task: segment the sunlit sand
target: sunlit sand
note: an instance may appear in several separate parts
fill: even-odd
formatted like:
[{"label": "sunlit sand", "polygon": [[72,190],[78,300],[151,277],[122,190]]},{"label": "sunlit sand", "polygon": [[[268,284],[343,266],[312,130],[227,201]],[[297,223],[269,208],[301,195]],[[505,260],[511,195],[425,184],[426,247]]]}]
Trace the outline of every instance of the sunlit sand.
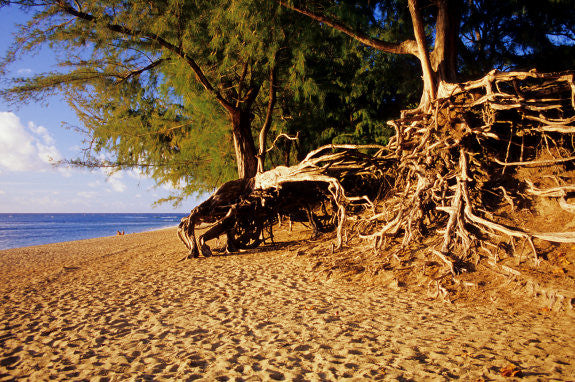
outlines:
[{"label": "sunlit sand", "polygon": [[[508,370],[520,372],[527,380],[568,379],[574,375],[575,333],[572,316],[566,313],[543,312],[539,309],[514,312],[512,308],[493,305],[470,307],[426,299],[410,291],[343,283],[336,278],[327,280],[313,272],[295,241],[264,247],[241,254],[180,261],[186,254],[173,229],[12,250],[0,251],[0,289],[2,293],[0,339],[2,346],[0,374],[5,381],[13,377],[31,380],[72,380],[98,378],[106,380],[146,379],[263,380],[361,380],[407,378],[418,380],[446,380],[459,377],[463,380],[498,379]],[[290,236],[284,232],[283,241],[305,238],[307,233]]]}]

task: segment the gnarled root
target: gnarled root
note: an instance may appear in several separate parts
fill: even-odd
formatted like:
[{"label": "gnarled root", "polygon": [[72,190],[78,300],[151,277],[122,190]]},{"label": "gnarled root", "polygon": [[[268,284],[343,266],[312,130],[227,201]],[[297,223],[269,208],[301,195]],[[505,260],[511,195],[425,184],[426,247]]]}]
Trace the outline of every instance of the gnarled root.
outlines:
[{"label": "gnarled root", "polygon": [[360,237],[374,240],[376,253],[381,253],[382,246],[393,244],[403,248],[418,245],[422,237],[437,236],[437,240],[427,240],[439,244],[427,251],[431,259],[439,259],[449,273],[454,274],[485,257],[496,262],[498,257],[488,248],[497,248],[508,242],[511,256],[517,247],[516,241],[530,244],[535,265],[539,261],[535,239],[557,243],[575,243],[575,232],[542,232],[535,222],[530,227],[527,220],[519,220],[518,209],[536,205],[539,198],[556,199],[558,211],[573,212],[575,208],[565,198],[575,193],[575,111],[574,73],[544,74],[533,72],[511,73],[492,72],[483,79],[456,86],[448,97],[437,100],[433,113],[415,113],[390,123],[397,131],[387,149],[395,154],[394,181],[387,198],[378,201],[376,215],[363,219],[370,223]]},{"label": "gnarled root", "polygon": [[181,260],[192,258],[198,258],[200,253],[196,241],[194,229],[195,223],[194,216],[192,213],[190,216],[182,218],[177,230],[178,236],[180,239],[189,250],[189,255]]}]

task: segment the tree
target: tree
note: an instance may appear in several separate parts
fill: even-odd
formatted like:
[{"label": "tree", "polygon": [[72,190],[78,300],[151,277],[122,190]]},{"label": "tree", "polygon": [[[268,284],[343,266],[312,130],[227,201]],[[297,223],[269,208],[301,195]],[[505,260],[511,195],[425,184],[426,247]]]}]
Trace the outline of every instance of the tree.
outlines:
[{"label": "tree", "polygon": [[[61,70],[18,80],[2,94],[14,102],[41,99],[57,91],[62,91],[68,101],[77,111],[88,135],[90,149],[107,150],[116,157],[109,163],[119,168],[139,165],[164,181],[175,182],[183,178],[196,189],[217,184],[230,176],[228,171],[230,154],[227,148],[232,140],[238,175],[245,178],[256,174],[258,155],[251,125],[257,117],[262,121],[262,146],[265,142],[274,111],[277,64],[281,61],[282,50],[287,48],[285,30],[277,20],[277,4],[261,1],[113,1],[3,1],[2,5],[18,5],[33,12],[33,19],[22,28],[11,50],[4,61],[3,68],[21,54],[48,44],[59,51]],[[258,110],[265,110],[265,116],[255,116]]]},{"label": "tree", "polygon": [[[531,62],[549,52],[553,48],[560,47],[563,53],[570,52],[572,57],[574,41],[575,7],[572,0],[536,2],[511,0],[497,3],[497,7],[487,1],[435,0],[427,1],[413,0],[404,1],[385,0],[368,2],[367,6],[363,2],[347,1],[320,1],[308,2],[305,7],[298,2],[279,1],[282,5],[345,34],[374,49],[388,53],[414,56],[419,60],[423,81],[423,87],[420,108],[427,109],[436,97],[448,94],[453,88],[452,84],[461,79],[458,69],[464,67],[468,73],[477,72],[477,63],[511,67]],[[472,51],[490,56],[491,60],[471,56]],[[356,21],[356,17],[363,17],[365,21],[359,25]],[[406,35],[405,25],[410,25],[411,33]],[[483,73],[492,68],[484,66],[479,70]],[[536,33],[527,38],[533,29]],[[409,9],[409,16],[404,12]]]}]

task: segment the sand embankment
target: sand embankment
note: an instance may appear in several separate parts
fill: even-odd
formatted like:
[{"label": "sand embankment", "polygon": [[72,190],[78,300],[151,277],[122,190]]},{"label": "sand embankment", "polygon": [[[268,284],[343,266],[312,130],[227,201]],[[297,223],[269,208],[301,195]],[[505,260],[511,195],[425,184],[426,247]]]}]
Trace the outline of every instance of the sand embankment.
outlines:
[{"label": "sand embankment", "polygon": [[295,244],[238,255],[177,262],[185,252],[171,229],[153,232],[12,250],[0,251],[0,340],[2,351],[0,358],[0,379],[9,380],[14,377],[29,380],[96,380],[157,379],[190,380],[203,377],[207,380],[358,380],[382,379],[445,380],[460,377],[464,380],[503,379],[500,369],[511,364],[520,369],[527,380],[572,379],[575,374],[575,327],[572,316],[537,310],[516,311],[496,306],[467,307],[426,300],[409,292],[349,285],[332,280],[327,282],[316,279],[300,258]]}]

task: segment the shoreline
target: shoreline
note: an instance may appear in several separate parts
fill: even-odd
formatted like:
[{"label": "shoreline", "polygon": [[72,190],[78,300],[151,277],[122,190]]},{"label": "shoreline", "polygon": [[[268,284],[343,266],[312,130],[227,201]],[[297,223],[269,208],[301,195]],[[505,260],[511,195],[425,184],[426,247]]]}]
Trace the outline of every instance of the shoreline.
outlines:
[{"label": "shoreline", "polygon": [[81,239],[77,239],[66,241],[51,242],[47,243],[16,247],[6,248],[0,248],[0,257],[3,251],[7,251],[24,249],[34,247],[54,245],[61,245],[72,244],[75,242],[81,242],[87,240],[94,240],[120,236],[124,236],[138,234],[149,232],[160,231],[164,230],[177,229],[178,225],[171,225],[158,228],[152,228],[142,231],[126,233],[121,235],[116,234],[114,235],[99,236],[90,238]]},{"label": "shoreline", "polygon": [[47,243],[25,246],[0,249],[0,254],[5,251],[19,250],[28,248],[44,246],[57,245],[65,245],[72,244],[75,242],[80,242],[88,240],[92,240],[103,239],[120,236],[125,236],[165,230],[176,229],[178,228],[178,225],[171,225],[167,226],[163,226],[158,228],[152,228],[141,231],[135,232],[131,232],[120,235],[116,234],[80,239]]},{"label": "shoreline", "polygon": [[416,379],[448,380],[459,377],[465,380],[502,380],[504,368],[515,367],[527,380],[568,379],[575,373],[572,316],[534,310],[513,311],[493,305],[467,307],[430,300],[408,291],[319,279],[301,252],[300,241],[308,239],[308,232],[278,233],[278,244],[238,254],[180,261],[187,253],[173,228],[139,233],[0,251],[0,289],[3,299],[0,309],[0,379],[59,380],[103,378],[109,380],[142,379],[199,379],[314,380]]},{"label": "shoreline", "polygon": [[[119,231],[128,234],[146,232],[177,227],[183,214],[177,213],[1,213],[0,226],[3,230],[0,239],[0,251],[43,245],[54,244],[116,236]],[[16,215],[20,215],[12,221],[11,217]],[[36,222],[36,216],[41,218]]]}]

